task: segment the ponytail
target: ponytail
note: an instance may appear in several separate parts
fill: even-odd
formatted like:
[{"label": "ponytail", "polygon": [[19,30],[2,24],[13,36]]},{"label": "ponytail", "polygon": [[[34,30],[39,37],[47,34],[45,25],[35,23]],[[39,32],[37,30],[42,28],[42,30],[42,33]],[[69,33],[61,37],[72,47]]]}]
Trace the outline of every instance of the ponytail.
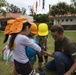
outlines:
[{"label": "ponytail", "polygon": [[8,45],[10,50],[14,49],[13,48],[14,41],[17,35],[17,33],[13,33],[11,36],[9,43],[9,45]]},{"label": "ponytail", "polygon": [[5,37],[4,41],[2,42],[5,43],[6,43],[8,39],[9,35],[10,34],[6,34]]}]

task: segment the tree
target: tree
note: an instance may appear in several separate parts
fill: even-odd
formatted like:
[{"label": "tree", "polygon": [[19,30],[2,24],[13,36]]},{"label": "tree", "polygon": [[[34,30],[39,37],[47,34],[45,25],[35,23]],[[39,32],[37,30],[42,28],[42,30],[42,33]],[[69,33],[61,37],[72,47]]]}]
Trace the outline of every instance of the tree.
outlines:
[{"label": "tree", "polygon": [[4,0],[0,0],[0,15],[5,15],[7,11],[6,8],[7,10],[8,4],[5,0]]},{"label": "tree", "polygon": [[69,6],[70,8],[69,10],[71,14],[76,14],[76,8],[71,5]]},{"label": "tree", "polygon": [[24,15],[26,13],[26,9],[22,7],[21,10],[18,6],[11,4],[9,4],[7,10],[9,11],[7,12],[18,13],[22,13]]},{"label": "tree", "polygon": [[11,4],[10,5],[9,3],[8,12],[17,13],[21,13],[21,12],[20,8],[15,5]]},{"label": "tree", "polygon": [[71,0],[72,4],[76,7],[76,0]]},{"label": "tree", "polygon": [[59,2],[57,5],[53,5],[50,10],[50,14],[54,16],[57,15],[62,15],[70,13],[74,14],[73,13],[75,14],[76,12],[76,8],[75,10],[74,6],[66,4],[65,2]]},{"label": "tree", "polygon": [[47,14],[34,14],[33,16],[37,23],[38,21],[40,23],[41,22],[45,22],[43,23],[48,22],[49,19]]},{"label": "tree", "polygon": [[23,15],[26,14],[26,10],[23,6],[21,10],[21,11]]}]

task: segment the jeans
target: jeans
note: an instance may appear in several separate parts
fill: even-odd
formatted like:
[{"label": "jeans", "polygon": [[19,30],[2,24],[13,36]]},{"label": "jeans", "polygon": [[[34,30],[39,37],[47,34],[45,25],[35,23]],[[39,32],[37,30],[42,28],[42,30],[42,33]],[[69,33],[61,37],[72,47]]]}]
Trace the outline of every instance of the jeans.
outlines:
[{"label": "jeans", "polygon": [[54,57],[54,59],[50,61],[45,64],[45,67],[50,70],[56,70],[58,73],[58,75],[63,75],[69,70],[73,63],[73,60],[68,56],[60,52],[55,52]]}]

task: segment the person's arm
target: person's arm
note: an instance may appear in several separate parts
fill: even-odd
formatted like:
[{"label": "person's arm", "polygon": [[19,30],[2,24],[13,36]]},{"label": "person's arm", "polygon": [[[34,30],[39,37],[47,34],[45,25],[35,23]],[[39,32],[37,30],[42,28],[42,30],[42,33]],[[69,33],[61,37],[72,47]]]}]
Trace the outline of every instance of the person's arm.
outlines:
[{"label": "person's arm", "polygon": [[39,52],[41,52],[41,47],[33,42],[27,37],[25,36],[22,42],[24,45],[30,47]]},{"label": "person's arm", "polygon": [[49,53],[45,51],[43,51],[43,55],[44,55],[52,57],[54,56],[54,53]]},{"label": "person's arm", "polygon": [[63,75],[72,75],[72,74],[76,69],[76,59],[75,59],[73,64],[69,70],[70,71],[68,71]]}]

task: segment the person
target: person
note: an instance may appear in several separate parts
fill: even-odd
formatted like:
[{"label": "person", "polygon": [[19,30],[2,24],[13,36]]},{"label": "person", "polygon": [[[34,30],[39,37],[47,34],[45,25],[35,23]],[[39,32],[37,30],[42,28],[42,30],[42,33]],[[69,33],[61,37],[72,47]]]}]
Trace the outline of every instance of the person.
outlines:
[{"label": "person", "polygon": [[[38,35],[36,37],[37,43],[38,41],[40,48],[41,46],[42,51],[45,51],[43,50],[47,51],[47,44],[48,32],[48,25],[45,23],[40,23],[38,26]],[[38,69],[40,73],[40,74],[44,75],[44,72],[42,68],[43,56],[42,54],[41,58],[38,54]],[[48,60],[48,56],[44,56],[45,60],[45,64]]]},{"label": "person", "polygon": [[58,75],[73,75],[71,74],[75,71],[76,67],[76,43],[72,40],[64,35],[64,28],[60,25],[53,25],[50,30],[51,32],[51,34],[53,38],[55,41],[54,46],[55,44],[54,53],[49,53],[44,51],[44,55],[46,55],[55,58],[45,64],[46,69],[50,70],[53,71],[51,70],[56,70],[58,73]]},{"label": "person", "polygon": [[[5,59],[7,63],[8,60],[7,59],[8,48],[9,50],[8,46],[10,37],[12,36],[10,34],[9,36],[10,28],[14,22],[14,19],[10,19],[12,20],[9,20],[8,19],[7,24],[4,31],[5,37],[4,41],[2,42],[4,43],[8,42],[7,43],[2,52],[2,53],[4,56],[4,61]],[[16,71],[15,67],[13,63],[13,61],[11,61],[11,62],[13,66],[13,73],[14,75],[18,75]],[[12,53],[12,52],[11,51],[11,53]]]},{"label": "person", "polygon": [[16,69],[17,73],[23,75],[31,75],[32,73],[32,69],[29,62],[29,58],[27,56],[25,52],[25,47],[28,46],[34,49],[39,52],[40,55],[41,51],[41,48],[36,44],[31,41],[27,36],[30,32],[30,27],[31,25],[29,21],[24,18],[16,18],[14,23],[11,27],[10,29],[10,33],[11,37],[9,43],[9,48],[13,53],[14,64]]},{"label": "person", "polygon": [[[37,73],[36,73],[34,66],[35,61],[36,63],[36,56],[38,53],[38,52],[31,48],[27,46],[26,49],[26,55],[28,56],[31,66],[33,70],[33,75],[39,74]],[[37,44],[39,43],[34,39],[34,35],[36,35],[38,31],[37,29],[37,25],[33,22],[31,22],[30,33],[28,36],[31,40],[32,41]]]}]

